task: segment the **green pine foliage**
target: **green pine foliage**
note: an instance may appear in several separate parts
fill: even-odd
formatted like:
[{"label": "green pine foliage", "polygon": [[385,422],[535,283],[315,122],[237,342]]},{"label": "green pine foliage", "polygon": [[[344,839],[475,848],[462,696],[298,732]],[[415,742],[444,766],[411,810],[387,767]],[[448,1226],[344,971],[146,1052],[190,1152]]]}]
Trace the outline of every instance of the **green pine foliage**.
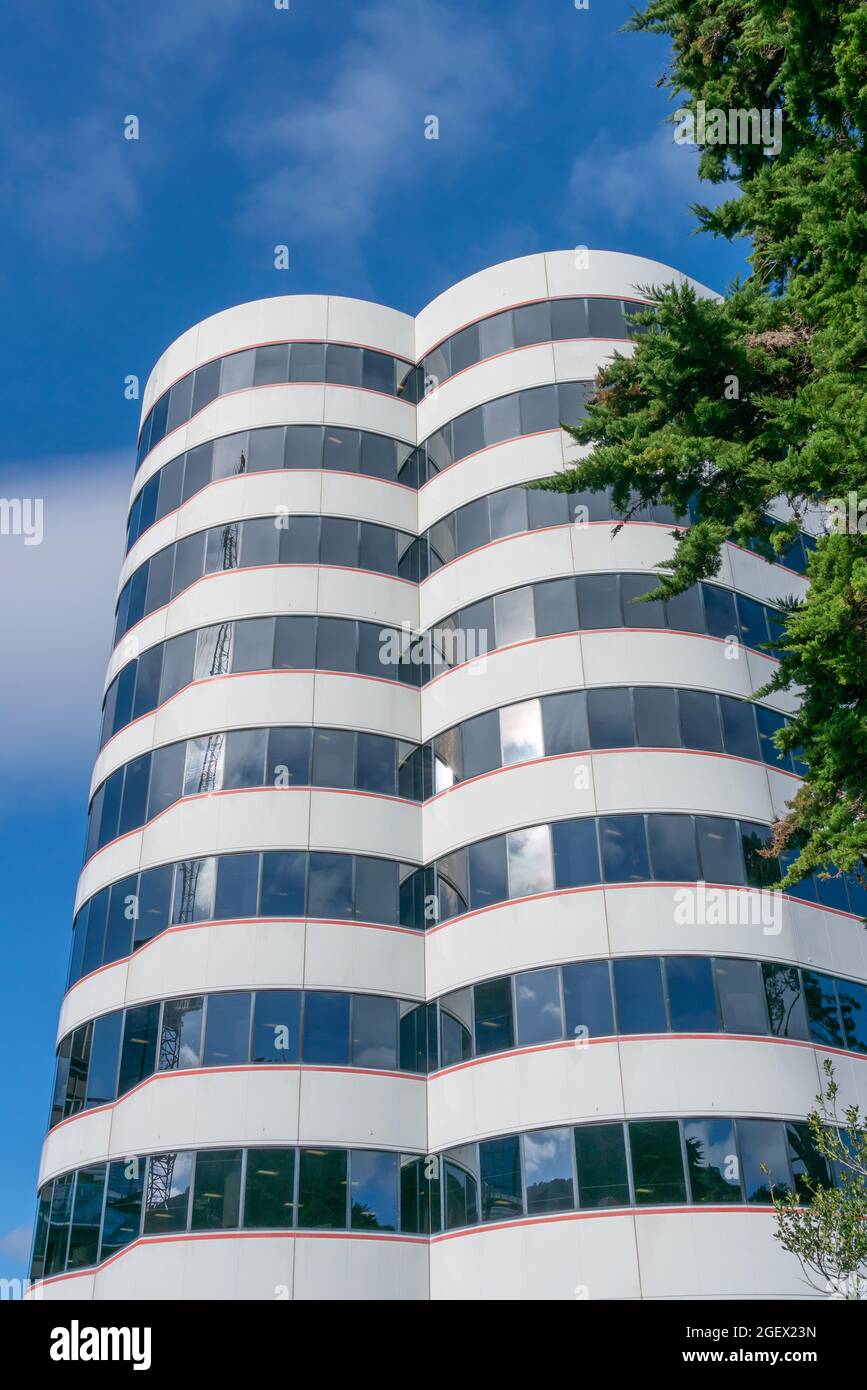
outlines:
[{"label": "green pine foliage", "polygon": [[[670,36],[673,52],[663,83],[680,109],[777,109],[783,114],[781,151],[773,156],[759,144],[702,146],[700,177],[729,187],[732,196],[716,208],[693,206],[700,228],[714,236],[750,239],[750,276],[734,284],[722,302],[698,298],[687,286],[641,287],[654,306],[636,319],[651,329],[637,338],[633,356],[618,355],[602,370],[585,420],[570,430],[586,457],[542,486],[566,491],[609,486],[626,517],[634,506],[662,502],[682,513],[693,498],[701,519],[678,538],[673,559],[659,566],[661,597],[718,572],[723,541],[751,544],[770,559],[790,542],[806,509],[854,494],[867,505],[867,161],[867,5],[858,0],[653,0],[625,27]],[[791,885],[815,867],[861,874],[867,841],[867,537],[856,529],[825,535],[810,562],[808,599],[789,603],[782,664],[767,690],[798,689],[801,712],[778,738],[780,748],[798,748],[811,769],[786,818],[775,827],[774,853],[792,847],[800,852],[784,883]],[[792,507],[796,519],[788,527],[770,528],[766,510],[776,498]]]}]

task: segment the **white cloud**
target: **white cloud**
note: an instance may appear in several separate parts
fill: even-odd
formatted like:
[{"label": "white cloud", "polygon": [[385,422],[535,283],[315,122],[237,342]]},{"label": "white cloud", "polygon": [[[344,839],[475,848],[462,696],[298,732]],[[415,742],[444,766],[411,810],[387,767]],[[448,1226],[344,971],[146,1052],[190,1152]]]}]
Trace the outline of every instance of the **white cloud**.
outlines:
[{"label": "white cloud", "polygon": [[95,753],[102,685],[111,644],[114,598],[123,551],[124,523],[132,476],[133,455],[126,451],[18,462],[0,469],[0,498],[43,498],[43,539],[40,545],[25,545],[21,536],[0,534],[0,591],[4,596],[0,622],[0,726],[4,731],[0,755],[6,809],[13,811],[18,793],[44,797],[47,783],[87,771]]},{"label": "white cloud", "polygon": [[[479,22],[457,7],[427,6],[405,10],[391,3],[373,3],[357,11],[354,30],[332,56],[329,78],[315,100],[295,98],[290,92],[275,110],[270,84],[267,107],[256,96],[229,136],[252,181],[239,215],[244,230],[295,243],[327,238],[331,244],[356,247],[381,215],[382,198],[408,197],[431,161],[446,159],[453,174],[456,160],[479,155],[492,133],[492,119],[503,102],[515,103],[526,74],[517,69],[503,15],[497,24]],[[440,119],[439,141],[424,139],[424,120],[432,114]],[[400,238],[400,224],[396,221],[392,235]],[[432,227],[436,225],[436,208],[431,208]]]},{"label": "white cloud", "polygon": [[586,206],[609,215],[617,229],[640,227],[665,234],[673,241],[682,241],[686,224],[694,225],[694,218],[689,211],[690,203],[701,202],[712,206],[729,195],[724,191],[697,178],[698,152],[688,146],[674,144],[671,125],[664,125],[655,130],[647,139],[629,143],[607,135],[598,135],[574,161],[569,184],[569,199],[577,214]]}]

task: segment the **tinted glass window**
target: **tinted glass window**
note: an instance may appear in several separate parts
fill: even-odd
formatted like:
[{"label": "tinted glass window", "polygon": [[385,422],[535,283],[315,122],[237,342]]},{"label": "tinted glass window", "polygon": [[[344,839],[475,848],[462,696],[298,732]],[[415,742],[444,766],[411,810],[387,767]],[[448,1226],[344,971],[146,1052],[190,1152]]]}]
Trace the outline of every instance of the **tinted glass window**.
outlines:
[{"label": "tinted glass window", "polygon": [[263,917],[301,917],[304,913],[305,856],[301,852],[276,853],[278,852],[263,853],[260,913]]},{"label": "tinted glass window", "polygon": [[665,607],[662,601],[657,599],[645,602],[639,600],[659,587],[659,581],[656,576],[640,574],[623,574],[620,579],[625,624],[629,627],[645,627],[657,629],[666,627]]},{"label": "tinted glass window", "polygon": [[298,1223],[301,1228],[326,1228],[341,1229],[346,1227],[347,1179],[347,1155],[345,1151],[305,1149],[300,1152],[299,1204]]},{"label": "tinted glass window", "polygon": [[688,881],[700,879],[700,874],[694,824],[691,817],[682,815],[651,814],[647,820],[653,878],[663,881]]},{"label": "tinted glass window", "polygon": [[257,916],[259,869],[260,856],[256,853],[221,855],[218,866],[214,914],[216,920],[242,920]]},{"label": "tinted glass window", "polygon": [[303,1061],[308,1064],[347,1065],[350,1057],[350,996],[345,994],[314,991],[306,993],[304,1004],[302,1051]]},{"label": "tinted glass window", "polygon": [[160,1071],[185,1069],[199,1066],[201,1059],[201,1043],[204,998],[200,995],[165,1001],[164,1005],[157,1066]]},{"label": "tinted glass window", "polygon": [[845,980],[837,980],[837,992],[847,1045],[850,1049],[860,1052],[867,1052],[867,987],[863,984]]},{"label": "tinted glass window", "polygon": [[251,997],[247,992],[213,994],[209,996],[207,1008],[203,1062],[204,1066],[226,1066],[246,1063],[248,1059]]},{"label": "tinted glass window", "polygon": [[675,690],[660,688],[639,688],[633,690],[633,696],[638,744],[647,747],[676,747],[681,744]]},{"label": "tinted glass window", "polygon": [[511,1049],[515,1045],[512,1012],[512,989],[510,977],[478,984],[474,990],[475,1018],[475,1041],[477,1055],[483,1055]]},{"label": "tinted glass window", "polygon": [[516,898],[549,891],[553,888],[553,873],[550,832],[548,826],[538,826],[510,833],[506,838],[508,869],[509,897]]},{"label": "tinted glass window", "polygon": [[564,1128],[530,1132],[524,1135],[523,1142],[528,1214],[539,1214],[570,1209],[575,1205],[572,1168],[572,1131]]},{"label": "tinted glass window", "polygon": [[724,695],[719,697],[726,752],[730,754],[746,758],[755,759],[759,758],[759,751],[752,704]]},{"label": "tinted glass window", "polygon": [[356,995],[352,1001],[351,1061],[354,1066],[392,1070],[397,1068],[397,1009],[393,999],[374,996]]},{"label": "tinted glass window", "polygon": [[723,1027],[728,1032],[765,1035],[768,1031],[762,982],[758,961],[730,960],[717,959],[715,967]]},{"label": "tinted glass window", "polygon": [[517,1136],[509,1136],[480,1144],[479,1148],[481,1203],[481,1217],[484,1222],[506,1219],[523,1214],[523,1202],[519,1140]]},{"label": "tinted glass window", "polygon": [[700,591],[697,585],[674,597],[665,601],[666,614],[668,627],[672,630],[699,633],[705,632],[705,622]]},{"label": "tinted glass window", "polygon": [[680,690],[678,696],[681,725],[684,747],[712,751],[722,751],[723,745],[716,697],[703,692]]},{"label": "tinted glass window", "polygon": [[600,841],[602,856],[603,876],[607,882],[643,881],[650,878],[644,822],[642,816],[608,816],[599,818]]},{"label": "tinted glass window", "polygon": [[558,889],[600,883],[600,874],[596,824],[592,818],[556,822],[551,826],[554,863],[555,884]]},{"label": "tinted glass window", "polygon": [[496,837],[470,846],[468,852],[470,883],[470,907],[476,909],[505,900],[508,896],[508,889],[505,841],[503,837]]},{"label": "tinted glass window", "polygon": [[610,1036],[615,1033],[608,963],[603,961],[592,961],[564,966],[562,972],[565,1013],[565,1031],[567,1037],[582,1041],[589,1037]]},{"label": "tinted glass window", "polygon": [[198,1230],[237,1228],[240,1217],[241,1150],[216,1151],[199,1152],[196,1157],[194,1194],[192,1208],[191,1229]]},{"label": "tinted glass window", "polygon": [[189,1201],[195,1154],[188,1152],[153,1154],[147,1161],[148,1167],[143,1228],[144,1234],[157,1234],[187,1230]]},{"label": "tinted glass window", "polygon": [[586,697],[584,691],[544,696],[540,702],[544,735],[544,751],[548,756],[587,749],[590,745],[586,711]]},{"label": "tinted glass window", "polygon": [[564,1036],[560,992],[560,971],[555,968],[525,972],[515,976],[515,1000],[517,1017],[518,1043],[523,1046],[560,1039]]},{"label": "tinted glass window", "polygon": [[292,1227],[294,1220],[294,1184],[295,1154],[292,1149],[250,1149],[247,1154],[246,1184],[244,1206],[244,1226],[248,1228],[269,1229],[284,1229]]},{"label": "tinted glass window", "polygon": [[742,883],[741,857],[736,822],[722,818],[710,817],[696,817],[696,826],[702,870],[702,878],[709,883]]},{"label": "tinted glass window", "polygon": [[771,1033],[776,1036],[806,1040],[809,1036],[804,996],[801,984],[800,972],[797,967],[767,962],[762,964],[762,969]]},{"label": "tinted glass window", "polygon": [[473,777],[498,767],[501,759],[499,721],[497,711],[491,711],[465,721],[461,727],[461,741],[463,757],[463,777]]},{"label": "tinted glass window", "polygon": [[122,1009],[94,1020],[85,1104],[86,1108],[102,1105],[113,1101],[116,1095],[116,1083],[123,1018]]},{"label": "tinted glass window", "polygon": [[359,1150],[352,1150],[350,1162],[351,1179],[350,1196],[352,1229],[396,1231],[398,1222],[398,1155],[394,1153]]},{"label": "tinted glass window", "polygon": [[597,575],[582,575],[578,577],[577,584],[581,628],[596,629],[619,627],[623,625],[621,610],[618,576],[605,574]]},{"label": "tinted glass window", "polygon": [[724,640],[730,639],[737,640],[738,628],[733,592],[716,585],[702,584],[702,588],[708,633]]},{"label": "tinted glass window", "polygon": [[159,1003],[127,1009],[125,1017],[117,1093],[119,1097],[153,1073],[155,1062],[157,1034],[160,1010]]},{"label": "tinted glass window", "polygon": [[633,746],[635,740],[630,689],[625,688],[592,689],[587,692],[587,704],[591,745],[595,748],[616,748]]},{"label": "tinted glass window", "polygon": [[584,1209],[629,1205],[630,1199],[623,1128],[620,1124],[579,1126],[574,1130],[579,1206]]},{"label": "tinted glass window", "polygon": [[267,990],[258,992],[255,999],[251,1055],[251,1059],[254,1063],[278,1065],[297,1062],[300,1058],[300,1029],[301,995],[298,991]]},{"label": "tinted glass window", "polygon": [[804,1123],[787,1123],[784,1128],[790,1166],[795,1185],[795,1190],[801,1202],[806,1205],[810,1203],[817,1187],[830,1187],[831,1180],[827,1162],[818,1150],[809,1126]]},{"label": "tinted glass window", "polygon": [[144,1180],[144,1159],[125,1159],[109,1164],[107,1190],[103,1223],[103,1231],[100,1258],[104,1259],[139,1236]]},{"label": "tinted glass window", "polygon": [[664,1205],[685,1202],[686,1196],[679,1127],[676,1121],[630,1122],[629,1131],[636,1205]]},{"label": "tinted glass window", "polygon": [[844,1046],[843,1037],[839,1015],[835,983],[831,977],[805,968],[802,972],[806,1001],[810,1035],[813,1041],[839,1047]]},{"label": "tinted glass window", "polygon": [[692,1200],[697,1203],[742,1202],[740,1167],[732,1122],[727,1119],[694,1119],[684,1121],[683,1130]]},{"label": "tinted glass window", "polygon": [[576,631],[578,627],[578,612],[575,582],[571,577],[536,584],[533,589],[535,616],[535,630],[537,637]]},{"label": "tinted glass window", "polygon": [[666,1014],[660,959],[656,957],[622,959],[613,961],[613,975],[619,1027],[618,1031],[625,1034],[656,1033],[667,1031],[668,1026]]},{"label": "tinted glass window", "polygon": [[737,1124],[745,1198],[748,1203],[770,1205],[772,1187],[780,1195],[788,1189],[790,1181],[783,1128],[778,1122],[766,1120],[739,1120]]},{"label": "tinted glass window", "polygon": [[665,966],[672,1030],[680,1032],[716,1032],[719,1027],[711,962],[704,957],[668,957]]},{"label": "tinted glass window", "polygon": [[72,1269],[85,1267],[96,1263],[99,1244],[99,1233],[106,1173],[106,1168],[104,1164],[78,1170],[76,1175],[75,1192],[72,1213],[67,1268]]},{"label": "tinted glass window", "polygon": [[326,918],[350,918],[353,914],[352,887],[352,857],[344,854],[312,853],[309,858],[308,901],[307,911],[310,916]]}]

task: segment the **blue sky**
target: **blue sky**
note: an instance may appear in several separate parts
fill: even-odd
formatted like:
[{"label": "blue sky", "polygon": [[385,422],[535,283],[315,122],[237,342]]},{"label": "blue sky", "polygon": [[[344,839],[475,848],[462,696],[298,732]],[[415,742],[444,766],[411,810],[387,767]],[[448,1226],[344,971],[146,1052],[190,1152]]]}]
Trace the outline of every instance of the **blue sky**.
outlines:
[{"label": "blue sky", "polygon": [[[81,6],[13,0],[7,9],[0,89],[0,302],[3,312],[0,496],[44,498],[44,541],[37,547],[0,535],[0,821],[3,953],[0,1097],[0,1277],[22,1275],[33,1213],[38,1159],[49,1104],[55,1027],[66,969],[71,910],[83,842],[85,806],[131,475],[138,406],[123,399],[126,375],[145,377],[167,343],[194,322],[235,302],[279,294],[329,292],[374,299],[413,313],[452,282],[491,263],[536,251],[581,245],[639,253],[667,262],[719,290],[745,269],[746,249],[694,235],[689,202],[715,200],[695,179],[695,153],[672,141],[668,98],[656,84],[667,63],[664,39],[617,33],[631,8],[620,0],[591,0],[587,11],[566,0],[293,0],[281,11],[269,0],[160,0],[138,7],[93,0]],[[273,269],[273,247],[289,246],[289,270]],[[122,138],[127,115],[140,118],[139,141]],[[439,117],[440,140],[424,140],[425,117]]]}]

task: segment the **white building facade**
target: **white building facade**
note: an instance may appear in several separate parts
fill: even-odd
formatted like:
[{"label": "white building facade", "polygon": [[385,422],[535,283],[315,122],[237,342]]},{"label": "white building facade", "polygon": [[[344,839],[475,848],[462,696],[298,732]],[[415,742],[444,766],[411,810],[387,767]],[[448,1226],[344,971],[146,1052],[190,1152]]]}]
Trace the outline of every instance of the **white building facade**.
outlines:
[{"label": "white building facade", "polygon": [[496,265],[448,289],[417,316],[339,297],[285,296],[237,306],[194,326],[167,349],[148,381],[75,921],[69,983],[60,1014],[55,1098],[42,1156],[32,1274],[40,1297],[62,1299],[558,1299],[809,1296],[797,1266],[775,1243],[768,1185],[803,1188],[804,1175],[827,1179],[804,1125],[830,1055],[846,1101],[867,1101],[867,966],[859,889],[839,879],[809,881],[796,896],[767,894],[780,870],[756,851],[798,784],[798,764],[771,744],[792,703],[752,697],[773,672],[778,599],[805,591],[806,536],[779,565],[727,544],[718,576],[669,604],[636,604],[689,518],[645,510],[613,534],[609,499],[528,489],[578,458],[560,423],[577,421],[601,363],[630,349],[641,286],[685,277],[627,254],[554,252]]}]

